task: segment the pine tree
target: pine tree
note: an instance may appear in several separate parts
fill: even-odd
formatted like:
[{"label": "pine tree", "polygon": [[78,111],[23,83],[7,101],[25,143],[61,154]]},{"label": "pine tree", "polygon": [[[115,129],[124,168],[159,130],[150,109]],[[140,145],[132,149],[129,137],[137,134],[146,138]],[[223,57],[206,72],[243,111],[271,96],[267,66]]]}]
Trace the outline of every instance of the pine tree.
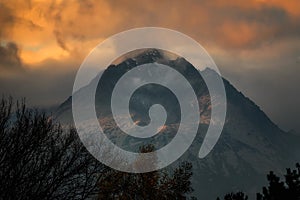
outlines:
[{"label": "pine tree", "polygon": [[263,187],[263,189],[262,194],[258,193],[257,196],[257,200],[280,200],[284,199],[293,200],[299,200],[300,198],[300,166],[297,162],[296,167],[298,169],[292,170],[289,167],[286,171],[285,178],[285,182],[281,181],[279,177],[275,175],[272,171],[268,174],[267,178],[269,183],[269,187]]}]

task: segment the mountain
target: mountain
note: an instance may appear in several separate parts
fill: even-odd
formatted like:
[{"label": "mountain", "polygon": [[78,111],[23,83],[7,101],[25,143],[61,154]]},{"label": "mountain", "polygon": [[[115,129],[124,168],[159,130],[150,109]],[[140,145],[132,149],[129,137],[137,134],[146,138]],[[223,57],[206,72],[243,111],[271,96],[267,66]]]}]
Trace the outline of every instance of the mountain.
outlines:
[{"label": "mountain", "polygon": [[[161,104],[166,109],[167,117],[164,129],[154,137],[147,139],[137,139],[124,134],[116,125],[112,117],[110,106],[111,95],[115,85],[122,75],[137,66],[147,63],[160,63],[172,67],[185,76],[192,86],[198,99],[201,116],[198,133],[193,143],[189,149],[179,160],[168,167],[170,169],[175,167],[181,161],[190,161],[193,165],[193,179],[194,195],[202,199],[216,199],[216,197],[232,191],[241,190],[247,193],[252,197],[265,185],[265,176],[271,169],[281,175],[286,168],[294,165],[300,159],[298,146],[300,141],[299,135],[283,131],[271,121],[268,117],[255,103],[234,88],[227,79],[223,79],[227,98],[227,111],[226,122],[221,137],[210,154],[202,160],[197,157],[203,139],[203,135],[206,131],[210,122],[211,106],[209,92],[203,79],[192,65],[183,58],[170,59],[164,52],[154,49],[147,49],[137,54],[126,56],[117,63],[110,65],[103,73],[97,89],[95,98],[97,115],[106,135],[117,145],[127,150],[136,151],[142,145],[150,143],[159,148],[170,141],[176,133],[180,122],[179,103],[173,93],[164,87],[152,84],[141,87],[132,96],[129,109],[133,119],[140,125],[145,125],[149,123],[148,109],[154,104]],[[63,123],[72,123],[72,97],[69,97],[59,108],[56,113],[56,119]],[[206,68],[201,74],[205,76],[220,76],[214,71]],[[89,85],[77,92],[84,97],[84,93],[89,91]]]}]

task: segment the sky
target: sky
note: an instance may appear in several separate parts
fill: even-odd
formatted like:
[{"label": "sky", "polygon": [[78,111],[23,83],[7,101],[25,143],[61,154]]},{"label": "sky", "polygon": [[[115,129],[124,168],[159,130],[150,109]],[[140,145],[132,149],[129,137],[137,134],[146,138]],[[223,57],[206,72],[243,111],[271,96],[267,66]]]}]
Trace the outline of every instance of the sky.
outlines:
[{"label": "sky", "polygon": [[27,101],[30,105],[46,107],[58,105],[71,95],[75,75],[82,61],[95,46],[111,35],[133,28],[151,26],[170,28],[181,32],[193,38],[203,46],[215,61],[222,75],[232,83],[235,87],[252,100],[277,124],[282,128],[286,130],[294,129],[300,132],[300,105],[300,93],[299,89],[300,81],[300,0],[205,0],[167,1],[91,0],[0,0],[0,94],[12,96],[16,98],[26,97]]}]

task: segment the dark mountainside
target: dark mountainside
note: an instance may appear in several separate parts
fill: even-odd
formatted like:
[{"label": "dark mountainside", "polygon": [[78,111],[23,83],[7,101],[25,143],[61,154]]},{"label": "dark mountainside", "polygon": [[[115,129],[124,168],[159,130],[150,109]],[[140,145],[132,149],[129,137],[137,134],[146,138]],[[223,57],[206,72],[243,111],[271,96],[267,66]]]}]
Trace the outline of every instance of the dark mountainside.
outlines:
[{"label": "dark mountainside", "polygon": [[[96,96],[96,109],[100,124],[104,127],[105,134],[115,143],[125,149],[136,151],[143,144],[154,144],[155,148],[159,148],[170,141],[176,133],[180,119],[179,103],[173,93],[164,87],[154,84],[143,86],[134,93],[130,102],[130,111],[135,121],[140,125],[149,123],[148,109],[154,104],[161,104],[166,110],[168,115],[165,127],[159,134],[148,139],[139,139],[126,135],[119,130],[111,116],[110,103],[111,94],[115,84],[122,75],[132,68],[142,64],[156,62],[170,66],[182,73],[190,82],[198,98],[201,116],[201,124],[196,138],[189,150],[178,161],[167,168],[174,168],[179,161],[190,161],[193,165],[193,181],[194,195],[202,199],[211,199],[229,192],[240,190],[250,194],[250,198],[254,197],[255,192],[260,190],[261,186],[265,184],[265,175],[270,169],[281,175],[287,166],[293,166],[295,162],[300,160],[298,144],[300,139],[296,134],[284,132],[272,122],[258,106],[231,85],[229,81],[223,78],[227,96],[227,110],[226,123],[221,136],[213,150],[205,159],[199,159],[197,155],[210,120],[210,98],[205,83],[194,67],[183,58],[172,60],[168,59],[161,51],[149,49],[131,58],[127,58],[119,64],[109,66],[104,72],[98,86]],[[72,123],[72,116],[71,112],[72,101],[71,96],[60,106],[56,113],[56,119],[62,123]],[[218,76],[217,72],[207,69],[201,75],[208,76]],[[83,94],[89,90],[88,86],[77,92]]]}]

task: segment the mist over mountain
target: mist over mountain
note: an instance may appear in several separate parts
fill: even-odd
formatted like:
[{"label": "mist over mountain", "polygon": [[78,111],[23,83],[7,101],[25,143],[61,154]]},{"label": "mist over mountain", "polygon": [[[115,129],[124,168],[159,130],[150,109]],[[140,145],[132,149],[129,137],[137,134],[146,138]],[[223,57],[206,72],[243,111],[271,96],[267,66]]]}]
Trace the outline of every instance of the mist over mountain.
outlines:
[{"label": "mist over mountain", "polygon": [[[198,133],[193,143],[187,152],[177,161],[167,168],[174,168],[179,161],[192,161],[194,174],[193,179],[194,195],[202,199],[212,199],[225,193],[237,190],[242,190],[253,196],[264,184],[265,175],[270,169],[282,175],[286,167],[291,166],[296,162],[300,160],[299,135],[292,132],[284,132],[270,120],[266,114],[252,101],[234,88],[227,79],[223,79],[227,97],[227,111],[226,122],[220,139],[210,154],[203,159],[198,159],[198,153],[210,121],[211,109],[211,99],[206,85],[196,68],[183,58],[173,56],[155,49],[148,49],[121,58],[102,72],[95,97],[95,103],[97,116],[105,134],[118,146],[131,151],[137,151],[140,146],[147,144],[154,144],[157,149],[171,141],[177,131],[180,120],[180,105],[174,94],[164,87],[154,84],[145,85],[136,90],[131,98],[129,108],[132,118],[139,126],[147,125],[150,119],[148,112],[150,107],[154,104],[161,104],[167,112],[167,119],[164,128],[156,135],[150,138],[144,139],[135,138],[125,134],[117,127],[111,113],[111,95],[115,85],[122,76],[131,69],[140,65],[148,63],[158,63],[170,66],[179,72],[189,81],[195,92],[199,102],[200,120]],[[56,113],[56,119],[65,124],[72,124],[72,96],[61,104]],[[204,76],[219,76],[216,72],[207,68],[200,74]],[[76,92],[85,99],[84,93],[89,91],[89,85]],[[185,128],[188,135],[189,127]]]}]

